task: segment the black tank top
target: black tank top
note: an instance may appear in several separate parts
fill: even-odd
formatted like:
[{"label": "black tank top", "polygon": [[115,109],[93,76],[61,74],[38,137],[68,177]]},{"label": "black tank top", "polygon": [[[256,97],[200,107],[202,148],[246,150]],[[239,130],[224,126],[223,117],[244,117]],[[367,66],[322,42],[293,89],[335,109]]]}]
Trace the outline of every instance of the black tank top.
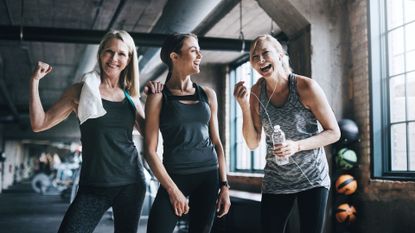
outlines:
[{"label": "black tank top", "polygon": [[[217,154],[210,138],[209,130],[209,126],[211,114],[210,108],[206,94],[200,86],[194,83],[193,86],[196,90],[194,96],[186,96],[191,98],[177,96],[173,96],[166,86],[163,90],[163,102],[160,117],[160,130],[162,134],[164,151],[163,156],[163,163],[167,171],[171,174],[186,174],[197,173],[217,169]],[[186,99],[193,99],[199,102],[192,104],[184,104],[179,101]]]},{"label": "black tank top", "polygon": [[126,97],[122,102],[114,102],[102,99],[103,107],[107,112],[104,116],[93,119],[89,119],[80,126],[81,131],[82,153],[82,164],[80,181],[80,185],[101,186],[117,186],[140,182],[139,180],[143,178],[143,174],[141,160],[138,160],[138,153],[132,139],[132,135],[135,119],[135,110]]}]

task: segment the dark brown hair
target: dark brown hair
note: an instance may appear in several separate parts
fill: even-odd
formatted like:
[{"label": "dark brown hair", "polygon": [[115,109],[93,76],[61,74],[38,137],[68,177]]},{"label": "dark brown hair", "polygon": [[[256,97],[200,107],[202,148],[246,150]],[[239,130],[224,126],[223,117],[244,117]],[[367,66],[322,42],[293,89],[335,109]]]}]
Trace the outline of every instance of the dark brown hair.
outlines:
[{"label": "dark brown hair", "polygon": [[163,63],[167,65],[169,69],[169,72],[166,79],[166,83],[170,80],[171,76],[171,72],[173,68],[173,65],[171,60],[170,55],[173,52],[180,54],[181,53],[181,49],[183,45],[184,40],[187,38],[194,37],[197,41],[197,37],[195,34],[191,33],[173,33],[168,36],[165,40],[162,46],[160,54],[160,57],[163,62]]}]

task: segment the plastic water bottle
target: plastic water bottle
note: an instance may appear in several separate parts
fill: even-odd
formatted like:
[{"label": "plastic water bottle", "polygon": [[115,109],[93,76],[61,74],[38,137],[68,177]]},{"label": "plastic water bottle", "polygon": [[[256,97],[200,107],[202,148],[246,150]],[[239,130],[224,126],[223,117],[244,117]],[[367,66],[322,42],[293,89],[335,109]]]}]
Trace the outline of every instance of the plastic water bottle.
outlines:
[{"label": "plastic water bottle", "polygon": [[[273,128],[272,136],[272,140],[274,147],[281,144],[285,142],[285,134],[281,129],[279,125],[275,125]],[[279,165],[284,165],[289,163],[289,158],[288,156],[282,157],[278,156],[274,156],[275,162],[276,163]]]}]

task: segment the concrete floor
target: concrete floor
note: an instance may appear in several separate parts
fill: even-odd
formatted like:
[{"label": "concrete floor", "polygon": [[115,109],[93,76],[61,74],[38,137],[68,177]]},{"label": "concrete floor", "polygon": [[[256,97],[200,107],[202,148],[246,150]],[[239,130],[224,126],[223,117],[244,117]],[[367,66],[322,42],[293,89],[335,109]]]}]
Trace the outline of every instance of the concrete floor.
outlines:
[{"label": "concrete floor", "polygon": [[[3,193],[0,194],[0,233],[56,233],[65,212],[69,204],[63,200],[59,195],[42,195],[34,192],[31,187],[28,181],[15,185],[7,190],[3,190]],[[108,233],[113,232],[113,222],[109,214],[105,214],[101,220],[94,233]],[[146,220],[143,218],[140,222],[138,233],[142,233],[146,232]]]}]

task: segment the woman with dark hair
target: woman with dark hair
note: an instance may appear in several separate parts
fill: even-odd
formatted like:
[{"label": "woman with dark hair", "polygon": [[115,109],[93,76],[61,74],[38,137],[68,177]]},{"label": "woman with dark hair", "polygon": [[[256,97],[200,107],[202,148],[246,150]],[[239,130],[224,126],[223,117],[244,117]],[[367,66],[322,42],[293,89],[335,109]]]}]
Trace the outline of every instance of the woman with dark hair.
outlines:
[{"label": "woman with dark hair", "polygon": [[106,34],[100,44],[97,56],[100,72],[90,72],[85,75],[83,82],[72,85],[52,107],[45,112],[41,102],[38,89],[40,80],[53,70],[51,66],[39,61],[32,75],[30,88],[31,92],[29,106],[32,129],[36,132],[43,131],[53,127],[68,117],[72,112],[76,113],[80,121],[81,139],[83,149],[82,154],[83,159],[78,192],[74,200],[67,211],[61,224],[59,232],[87,233],[92,232],[108,208],[113,207],[115,232],[136,233],[146,190],[142,164],[132,138],[132,133],[134,126],[143,134],[144,120],[144,115],[139,98],[139,78],[136,48],[133,39],[126,31],[113,31]]},{"label": "woman with dark hair", "polygon": [[[145,126],[146,155],[148,163],[161,184],[151,210],[147,229],[147,233],[168,233],[172,232],[180,216],[189,213],[189,232],[200,233],[210,232],[213,222],[216,209],[219,217],[225,216],[230,208],[229,188],[226,175],[226,165],[223,148],[219,136],[217,114],[217,101],[215,92],[210,88],[201,86],[191,81],[191,75],[200,72],[199,66],[202,58],[197,38],[194,34],[171,34],[165,41],[161,50],[160,56],[162,60],[170,69],[162,93],[149,95],[146,101],[145,111],[147,116]],[[163,163],[157,153],[158,133],[160,129],[163,139]]]}]

